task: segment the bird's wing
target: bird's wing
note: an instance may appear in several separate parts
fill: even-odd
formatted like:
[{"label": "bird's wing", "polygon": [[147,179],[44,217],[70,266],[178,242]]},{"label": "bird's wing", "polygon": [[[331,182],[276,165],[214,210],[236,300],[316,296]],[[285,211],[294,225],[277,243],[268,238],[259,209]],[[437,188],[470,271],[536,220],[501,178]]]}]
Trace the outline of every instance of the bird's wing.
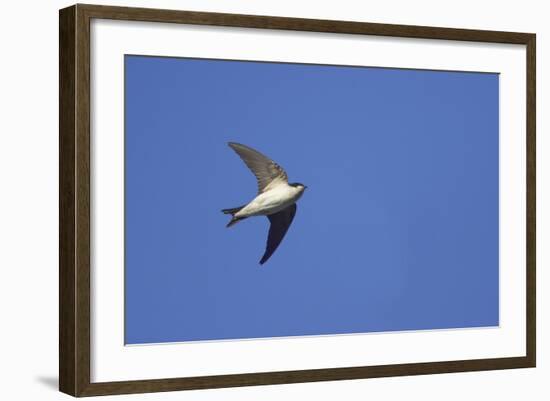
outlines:
[{"label": "bird's wing", "polygon": [[270,226],[266,248],[265,252],[259,264],[264,264],[275,251],[283,239],[291,224],[296,213],[297,207],[295,202],[294,204],[274,214],[266,216],[270,219]]},{"label": "bird's wing", "polygon": [[282,182],[287,182],[288,180],[286,172],[278,164],[259,152],[247,146],[229,141],[229,146],[236,152],[256,177],[258,185],[258,193],[263,193],[271,183],[279,181]]}]

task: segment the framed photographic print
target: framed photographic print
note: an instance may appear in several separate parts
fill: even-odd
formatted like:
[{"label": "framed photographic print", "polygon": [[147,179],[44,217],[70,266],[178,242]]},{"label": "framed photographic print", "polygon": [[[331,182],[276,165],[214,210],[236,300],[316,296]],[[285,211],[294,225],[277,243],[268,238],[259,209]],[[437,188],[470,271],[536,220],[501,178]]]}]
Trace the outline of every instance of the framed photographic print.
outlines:
[{"label": "framed photographic print", "polygon": [[531,367],[535,367],[535,34],[86,5],[76,5],[60,11],[60,391],[76,396],[85,396]]}]

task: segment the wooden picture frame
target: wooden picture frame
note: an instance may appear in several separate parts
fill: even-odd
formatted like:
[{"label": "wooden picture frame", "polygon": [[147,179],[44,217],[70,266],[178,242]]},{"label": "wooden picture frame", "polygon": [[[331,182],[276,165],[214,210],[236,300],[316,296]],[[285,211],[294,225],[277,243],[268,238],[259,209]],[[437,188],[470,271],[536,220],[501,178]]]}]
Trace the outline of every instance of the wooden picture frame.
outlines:
[{"label": "wooden picture frame", "polygon": [[[60,226],[59,305],[59,391],[75,396],[87,396],[243,386],[371,378],[380,377],[534,367],[536,359],[535,276],[535,158],[535,64],[536,34],[354,22],[180,11],[87,5],[78,4],[61,10],[59,16],[60,84],[59,88],[60,160],[59,176],[60,184],[59,222]],[[91,290],[90,271],[90,25],[91,19],[104,19],[298,31],[384,36],[411,38],[517,44],[526,45],[526,134],[527,163],[526,222],[526,258],[525,263],[526,285],[526,355],[522,357],[460,360],[373,366],[360,366],[305,370],[254,373],[109,382],[91,382],[90,375],[91,354],[90,305]]]}]

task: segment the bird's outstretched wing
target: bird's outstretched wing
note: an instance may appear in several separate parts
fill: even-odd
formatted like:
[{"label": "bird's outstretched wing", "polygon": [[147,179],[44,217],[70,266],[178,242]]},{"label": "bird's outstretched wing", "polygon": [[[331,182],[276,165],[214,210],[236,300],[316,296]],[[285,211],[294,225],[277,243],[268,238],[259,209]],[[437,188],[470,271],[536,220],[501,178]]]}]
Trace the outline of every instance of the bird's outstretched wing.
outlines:
[{"label": "bird's outstretched wing", "polygon": [[283,239],[291,224],[296,213],[297,207],[295,203],[274,214],[267,216],[270,221],[270,226],[266,248],[265,252],[259,264],[264,264],[271,256],[275,251]]},{"label": "bird's outstretched wing", "polygon": [[258,193],[264,192],[272,183],[279,182],[287,182],[288,180],[286,172],[278,164],[259,152],[247,146],[238,143],[230,142],[228,144],[240,157],[256,177],[258,185]]}]

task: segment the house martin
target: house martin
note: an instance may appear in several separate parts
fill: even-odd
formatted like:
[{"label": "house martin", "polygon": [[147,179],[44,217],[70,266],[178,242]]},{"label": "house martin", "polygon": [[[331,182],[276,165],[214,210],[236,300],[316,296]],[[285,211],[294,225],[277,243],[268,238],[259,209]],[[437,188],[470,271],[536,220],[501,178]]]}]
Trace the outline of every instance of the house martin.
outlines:
[{"label": "house martin", "polygon": [[288,183],[287,173],[276,163],[261,153],[247,146],[238,143],[230,142],[228,144],[239,156],[256,177],[258,186],[257,196],[247,204],[240,207],[221,210],[225,214],[230,214],[232,217],[226,227],[230,227],[238,222],[252,216],[266,216],[270,222],[270,227],[265,252],[259,263],[264,264],[275,251],[283,239],[295,216],[297,207],[296,202],[303,194],[307,187],[300,183]]}]

